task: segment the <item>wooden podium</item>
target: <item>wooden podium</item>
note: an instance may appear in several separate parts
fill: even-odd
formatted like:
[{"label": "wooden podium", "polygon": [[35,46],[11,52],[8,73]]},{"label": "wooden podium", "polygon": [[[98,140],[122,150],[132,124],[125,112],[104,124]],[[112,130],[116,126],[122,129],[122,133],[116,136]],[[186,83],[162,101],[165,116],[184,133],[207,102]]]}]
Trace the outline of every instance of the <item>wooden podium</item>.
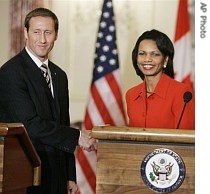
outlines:
[{"label": "wooden podium", "polygon": [[92,129],[92,136],[99,140],[97,150],[96,188],[96,193],[99,194],[146,194],[163,193],[186,194],[195,194],[195,135],[194,130],[162,129],[122,127],[104,126],[97,126]]},{"label": "wooden podium", "polygon": [[36,186],[40,184],[41,172],[41,162],[32,144],[24,127],[21,123],[0,123],[0,193],[7,194],[26,194],[26,188],[33,185]]}]

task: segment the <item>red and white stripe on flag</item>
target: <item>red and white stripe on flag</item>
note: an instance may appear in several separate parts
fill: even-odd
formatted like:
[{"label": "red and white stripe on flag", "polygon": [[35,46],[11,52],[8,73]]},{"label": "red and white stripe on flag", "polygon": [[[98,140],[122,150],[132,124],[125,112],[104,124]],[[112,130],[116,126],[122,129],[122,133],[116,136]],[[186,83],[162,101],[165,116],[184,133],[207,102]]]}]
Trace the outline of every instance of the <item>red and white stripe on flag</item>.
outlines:
[{"label": "red and white stripe on flag", "polygon": [[189,83],[192,87],[193,86],[192,75],[192,56],[193,58],[192,52],[191,39],[190,24],[190,20],[188,8],[188,0],[179,0],[178,10],[177,17],[176,27],[174,45],[175,49],[174,64],[175,79],[181,82]]},{"label": "red and white stripe on flag", "polygon": [[[90,92],[87,104],[85,116],[84,121],[82,126],[82,130],[91,130],[95,126],[100,125],[104,125],[108,124],[114,126],[125,126],[126,122],[124,109],[121,90],[121,81],[120,76],[118,55],[116,41],[116,33],[112,0],[104,0],[97,38],[92,81],[90,88]],[[77,183],[79,187],[79,194],[94,194],[96,191],[96,163],[97,157],[96,152],[88,152],[78,148],[76,160],[77,178]]]},{"label": "red and white stripe on flag", "polygon": [[[86,111],[84,123],[81,130],[91,130],[94,126],[101,125],[109,124],[115,126],[121,126],[126,125],[125,120],[123,108],[123,104],[121,102],[121,95],[119,81],[119,70],[115,70],[113,73],[109,73],[107,76],[96,81],[91,86],[91,90]],[[80,194],[94,194],[96,187],[96,161],[97,159],[96,152],[90,152],[84,151],[78,147],[77,158],[77,181],[79,188]]]}]

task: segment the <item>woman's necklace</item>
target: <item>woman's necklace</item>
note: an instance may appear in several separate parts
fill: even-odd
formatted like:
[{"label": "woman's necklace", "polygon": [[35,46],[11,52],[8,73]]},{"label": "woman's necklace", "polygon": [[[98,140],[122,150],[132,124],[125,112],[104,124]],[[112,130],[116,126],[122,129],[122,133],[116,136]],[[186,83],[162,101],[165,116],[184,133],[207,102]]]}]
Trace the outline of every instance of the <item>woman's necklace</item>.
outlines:
[{"label": "woman's necklace", "polygon": [[146,89],[146,93],[152,94],[153,93],[152,89],[150,89],[147,85]]},{"label": "woman's necklace", "polygon": [[146,90],[146,91],[147,97],[148,97],[153,94],[153,92],[147,85]]},{"label": "woman's necklace", "polygon": [[146,91],[146,93],[151,94],[154,92]]}]

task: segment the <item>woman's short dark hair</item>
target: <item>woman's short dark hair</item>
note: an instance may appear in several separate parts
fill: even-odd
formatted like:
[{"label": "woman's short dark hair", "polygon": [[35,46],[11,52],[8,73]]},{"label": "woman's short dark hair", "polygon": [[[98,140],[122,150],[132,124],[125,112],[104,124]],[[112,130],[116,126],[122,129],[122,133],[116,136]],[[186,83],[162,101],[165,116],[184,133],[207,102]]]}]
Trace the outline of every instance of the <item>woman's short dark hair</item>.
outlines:
[{"label": "woman's short dark hair", "polygon": [[59,26],[59,22],[57,16],[50,10],[46,8],[37,8],[33,10],[26,15],[25,22],[25,26],[28,32],[29,28],[30,19],[33,17],[41,16],[46,17],[50,17],[52,18],[54,22],[55,31],[57,34]]},{"label": "woman's short dark hair", "polygon": [[174,47],[172,42],[167,35],[157,30],[153,29],[149,31],[145,31],[138,39],[132,52],[132,59],[133,65],[137,75],[141,77],[141,78],[143,81],[145,76],[139,68],[137,63],[137,59],[139,46],[140,42],[146,39],[154,40],[155,41],[158,48],[163,55],[164,57],[168,56],[168,62],[166,67],[163,72],[172,78],[174,78],[173,60],[174,54]]}]

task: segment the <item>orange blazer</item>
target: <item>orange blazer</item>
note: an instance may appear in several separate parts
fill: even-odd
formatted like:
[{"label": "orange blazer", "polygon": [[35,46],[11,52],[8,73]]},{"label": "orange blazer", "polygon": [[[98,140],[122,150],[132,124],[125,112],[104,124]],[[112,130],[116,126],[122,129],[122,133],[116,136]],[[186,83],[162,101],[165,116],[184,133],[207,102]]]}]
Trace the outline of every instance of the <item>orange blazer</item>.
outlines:
[{"label": "orange blazer", "polygon": [[176,129],[178,125],[179,121],[184,105],[184,101],[183,96],[186,91],[190,91],[192,94],[192,99],[186,104],[184,112],[178,129],[195,129],[195,97],[193,89],[189,86],[183,83],[177,81],[171,78],[165,74],[163,74],[155,89],[153,94],[146,98],[146,85],[145,81],[138,85],[129,89],[126,93],[126,98],[127,112],[129,120],[129,126],[134,127],[157,128],[167,128]]}]

